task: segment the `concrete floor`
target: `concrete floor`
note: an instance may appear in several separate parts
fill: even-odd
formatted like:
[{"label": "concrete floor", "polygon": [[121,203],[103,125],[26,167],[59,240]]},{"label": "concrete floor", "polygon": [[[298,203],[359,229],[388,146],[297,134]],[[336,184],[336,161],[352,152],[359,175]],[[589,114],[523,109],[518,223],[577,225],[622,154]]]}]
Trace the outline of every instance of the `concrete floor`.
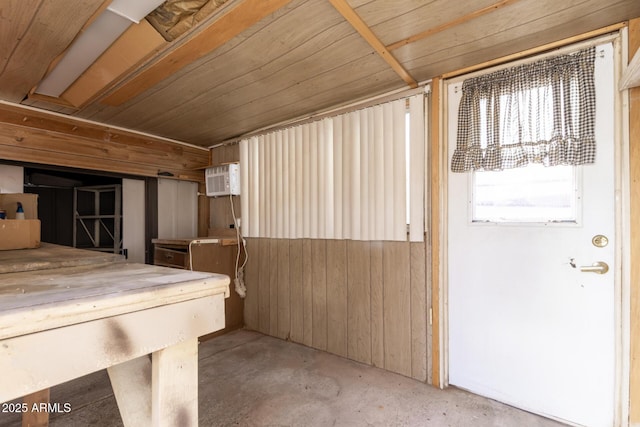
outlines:
[{"label": "concrete floor", "polygon": [[[326,353],[252,332],[240,330],[200,344],[199,410],[200,426],[361,426],[510,427],[517,426],[534,427],[561,426],[561,424],[455,388],[439,390],[405,377],[354,362]],[[50,425],[54,427],[122,426],[114,397],[105,370],[55,387],[51,391],[51,402],[70,402],[73,410],[68,414],[52,415]],[[20,419],[14,415],[0,413],[0,426],[20,426]]]}]

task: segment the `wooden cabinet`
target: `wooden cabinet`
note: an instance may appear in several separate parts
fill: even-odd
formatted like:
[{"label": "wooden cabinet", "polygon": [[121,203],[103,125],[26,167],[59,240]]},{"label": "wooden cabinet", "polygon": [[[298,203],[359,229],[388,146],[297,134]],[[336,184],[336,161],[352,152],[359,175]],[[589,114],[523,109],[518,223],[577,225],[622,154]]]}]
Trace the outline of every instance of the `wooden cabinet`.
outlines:
[{"label": "wooden cabinet", "polygon": [[230,296],[225,301],[225,326],[223,330],[209,336],[210,337],[236,329],[244,327],[243,313],[244,301],[234,290],[235,264],[237,253],[237,239],[228,237],[217,237],[200,238],[208,243],[197,243],[199,238],[187,239],[154,239],[154,264],[169,267],[187,269],[193,264],[193,271],[211,272],[229,275],[231,282],[229,286]]},{"label": "wooden cabinet", "polygon": [[186,269],[190,269],[188,246],[187,249],[177,248],[169,248],[156,245],[154,247],[154,265]]}]

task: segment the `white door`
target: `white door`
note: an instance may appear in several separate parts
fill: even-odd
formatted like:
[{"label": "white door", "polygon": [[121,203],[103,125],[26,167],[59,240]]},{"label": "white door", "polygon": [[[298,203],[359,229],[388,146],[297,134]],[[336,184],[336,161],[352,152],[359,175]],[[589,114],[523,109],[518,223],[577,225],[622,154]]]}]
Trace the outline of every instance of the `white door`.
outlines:
[{"label": "white door", "polygon": [[198,184],[194,182],[158,178],[158,238],[193,238],[197,237],[198,213]]},{"label": "white door", "polygon": [[123,240],[123,248],[127,250],[127,254],[129,262],[145,263],[145,257],[145,181],[134,179],[122,179],[122,196],[123,228],[122,232]]},{"label": "white door", "polygon": [[[613,47],[609,44],[596,48],[596,118],[597,164],[575,167],[576,219],[568,223],[501,223],[496,221],[474,222],[473,196],[474,174],[448,173],[448,299],[449,383],[526,410],[579,425],[611,427],[614,421],[615,347],[614,279],[615,219],[614,178],[614,110]],[[455,146],[461,81],[447,84],[449,160]],[[589,266],[598,261],[606,262],[611,269],[605,275],[581,271],[580,266]],[[591,240],[598,235],[606,236],[609,243],[604,247],[597,247]],[[516,178],[506,176],[507,184],[513,183]]]}]

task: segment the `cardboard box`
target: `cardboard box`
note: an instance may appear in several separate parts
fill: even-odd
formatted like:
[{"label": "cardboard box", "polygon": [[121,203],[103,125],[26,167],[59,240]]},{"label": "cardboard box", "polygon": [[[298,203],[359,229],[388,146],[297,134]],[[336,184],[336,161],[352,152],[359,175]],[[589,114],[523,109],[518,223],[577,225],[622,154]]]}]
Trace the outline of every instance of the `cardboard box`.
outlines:
[{"label": "cardboard box", "polygon": [[17,202],[21,202],[25,213],[25,219],[38,219],[38,194],[18,193],[6,193],[4,194],[0,194],[0,209],[4,209],[7,215],[7,219],[15,219],[15,215],[17,208]]},{"label": "cardboard box", "polygon": [[[38,197],[36,194],[17,193],[13,194],[0,194],[0,208],[6,211],[7,220],[0,220],[0,250],[6,250],[36,248],[40,246],[41,230],[40,220],[38,218],[37,201]],[[21,202],[25,213],[25,220],[16,220],[15,216],[17,208],[17,202]]]},{"label": "cardboard box", "polygon": [[6,220],[0,220],[0,250],[24,249],[31,248],[36,248],[40,246],[40,220],[34,219],[17,220],[8,219]]}]

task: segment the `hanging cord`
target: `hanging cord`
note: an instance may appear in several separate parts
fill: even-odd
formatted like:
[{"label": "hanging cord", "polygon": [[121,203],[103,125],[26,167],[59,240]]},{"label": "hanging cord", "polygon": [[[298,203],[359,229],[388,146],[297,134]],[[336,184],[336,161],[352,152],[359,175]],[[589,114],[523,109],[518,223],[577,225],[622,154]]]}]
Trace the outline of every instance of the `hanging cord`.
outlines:
[{"label": "hanging cord", "polygon": [[[245,298],[246,294],[246,287],[244,283],[244,269],[248,260],[248,254],[245,242],[238,225],[233,202],[233,197],[230,193],[229,197],[234,225],[236,231],[237,243],[237,253],[235,265],[235,276],[234,283],[236,292],[241,298]],[[244,261],[240,267],[239,263],[241,248],[244,248]]]}]

